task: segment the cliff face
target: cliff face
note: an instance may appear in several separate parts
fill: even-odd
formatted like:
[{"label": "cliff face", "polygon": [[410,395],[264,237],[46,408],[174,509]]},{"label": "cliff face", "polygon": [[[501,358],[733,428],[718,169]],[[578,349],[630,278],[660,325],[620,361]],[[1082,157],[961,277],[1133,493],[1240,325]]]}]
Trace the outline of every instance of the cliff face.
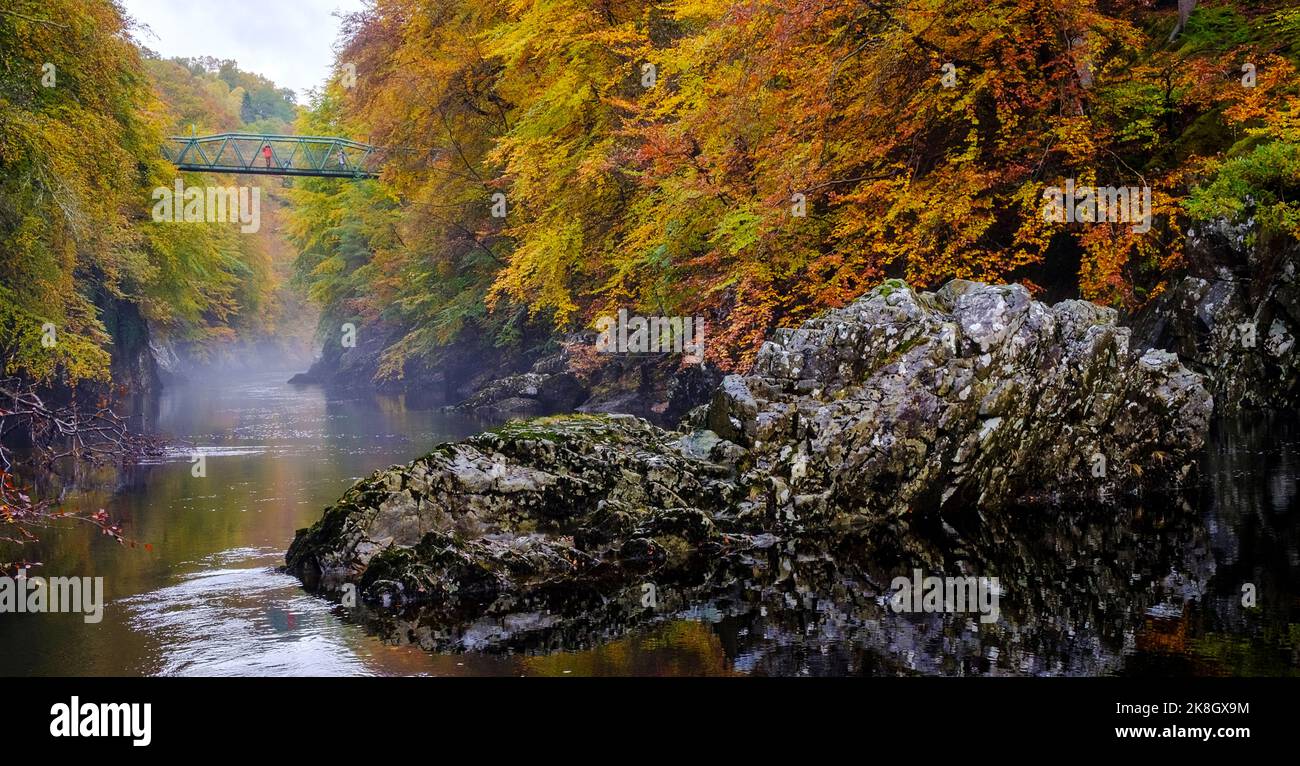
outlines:
[{"label": "cliff face", "polygon": [[136,304],[118,298],[106,297],[99,302],[100,316],[105,328],[112,338],[110,371],[115,397],[127,396],[146,400],[157,395],[161,388],[159,370],[150,341],[151,335],[148,323]]},{"label": "cliff face", "polygon": [[546,610],[581,593],[598,599],[652,574],[657,582],[691,581],[705,565],[733,559],[782,539],[860,533],[897,539],[916,551],[926,546],[906,539],[920,518],[976,528],[1001,509],[1030,502],[1045,507],[1084,497],[1104,504],[1153,488],[1178,487],[1186,478],[1206,435],[1213,402],[1202,381],[1167,352],[1130,350],[1128,329],[1117,326],[1114,312],[1075,300],[1049,307],[1032,300],[1023,288],[957,281],[934,293],[917,293],[901,282],[888,283],[851,304],[768,340],[749,376],[727,376],[708,405],[692,413],[685,432],[665,431],[634,417],[582,415],[513,422],[499,430],[444,446],[410,464],[376,473],[351,488],[312,528],[299,532],[287,555],[288,568],[312,590],[338,595],[351,586],[377,607],[424,609],[424,624],[454,636],[479,619]]},{"label": "cliff face", "polygon": [[582,373],[576,372],[571,350],[575,345],[593,345],[595,337],[569,337],[558,352],[539,359],[529,371],[482,381],[473,395],[456,405],[456,409],[488,417],[525,417],[567,412],[629,414],[644,418],[659,426],[674,426],[694,407],[708,402],[723,374],[711,364],[680,365],[680,355],[670,354],[642,357],[629,356],[612,358],[593,371]]},{"label": "cliff face", "polygon": [[[548,336],[531,327],[518,348],[500,348],[493,345],[490,338],[470,334],[458,341],[444,346],[432,358],[412,358],[403,365],[399,376],[381,376],[377,373],[384,365],[384,352],[403,337],[403,328],[396,323],[378,322],[356,326],[353,345],[344,346],[338,333],[328,336],[321,347],[319,358],[305,372],[295,375],[288,381],[292,384],[313,384],[346,391],[377,391],[406,394],[426,406],[452,406],[491,386],[494,381],[516,378],[543,354],[539,349],[547,345]],[[499,398],[504,399],[511,394],[503,393]]]},{"label": "cliff face", "polygon": [[360,333],[357,347],[344,349],[335,341],[327,342],[310,369],[291,378],[289,383],[320,385],[336,389],[403,393],[421,406],[439,406],[494,420],[574,412],[632,414],[664,427],[678,423],[689,409],[706,402],[723,374],[711,364],[681,365],[680,354],[612,356],[595,370],[582,370],[583,363],[572,358],[570,347],[594,344],[594,334],[553,337],[541,334],[530,338],[526,351],[492,347],[483,338],[462,341],[442,348],[434,359],[408,361],[401,378],[374,382],[385,349],[401,335],[386,336],[369,329]]},{"label": "cliff face", "polygon": [[1296,349],[1300,326],[1300,243],[1282,238],[1250,240],[1248,229],[1209,224],[1189,240],[1191,272],[1135,319],[1134,330],[1141,342],[1177,353],[1186,364],[1204,376],[1222,414],[1261,409],[1293,409],[1300,404],[1300,355]]}]

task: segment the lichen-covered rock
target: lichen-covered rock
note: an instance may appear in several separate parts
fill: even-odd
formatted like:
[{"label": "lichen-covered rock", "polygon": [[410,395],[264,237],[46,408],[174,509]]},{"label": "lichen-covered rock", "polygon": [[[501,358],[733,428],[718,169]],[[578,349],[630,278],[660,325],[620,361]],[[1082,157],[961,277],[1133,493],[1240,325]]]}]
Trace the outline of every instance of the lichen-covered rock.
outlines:
[{"label": "lichen-covered rock", "polygon": [[762,347],[750,375],[725,377],[707,408],[690,419],[708,426],[683,435],[628,416],[567,416],[511,423],[496,431],[444,446],[406,466],[379,472],[351,488],[311,529],[300,531],[287,555],[288,568],[311,589],[335,594],[351,583],[369,604],[412,606],[447,629],[505,615],[541,614],[584,598],[599,601],[651,575],[660,583],[697,584],[701,575],[779,536],[837,534],[849,526],[898,537],[906,519],[937,516],[969,523],[1012,503],[1059,501],[1084,494],[1103,499],[1184,480],[1204,440],[1213,402],[1200,380],[1167,351],[1130,351],[1128,329],[1117,326],[1115,312],[1076,300],[1049,307],[1032,300],[1025,288],[954,281],[936,293],[919,293],[894,280],[845,307],[776,335]]},{"label": "lichen-covered rock", "polygon": [[810,321],[797,330],[780,330],[762,347],[751,375],[730,377],[719,390],[708,413],[708,424],[749,450],[741,485],[768,490],[743,502],[740,511],[807,523],[855,523],[915,512],[977,506],[988,509],[1036,495],[1102,494],[1130,491],[1184,477],[1204,439],[1214,403],[1198,377],[1181,366],[1174,355],[1162,351],[1131,352],[1128,329],[1116,325],[1116,312],[1083,301],[1065,301],[1051,308],[1035,301],[1020,285],[992,286],[957,280],[935,293],[916,293],[901,282],[890,282],[846,307]]},{"label": "lichen-covered rock", "polygon": [[712,522],[737,500],[730,469],[680,447],[681,435],[661,430],[631,416],[571,416],[515,422],[460,443],[448,444],[406,466],[379,472],[353,486],[311,529],[299,532],[287,555],[288,566],[309,588],[333,592],[353,582],[367,599],[418,603],[451,609],[483,608],[502,597],[518,598],[557,580],[618,582],[647,567],[683,567],[692,556],[744,543],[725,539]]}]

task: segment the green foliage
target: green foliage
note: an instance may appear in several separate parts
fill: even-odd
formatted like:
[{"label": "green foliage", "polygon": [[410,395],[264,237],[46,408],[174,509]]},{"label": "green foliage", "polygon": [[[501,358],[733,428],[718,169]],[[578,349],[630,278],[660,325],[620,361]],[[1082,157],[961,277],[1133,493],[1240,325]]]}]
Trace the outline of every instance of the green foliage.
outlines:
[{"label": "green foliage", "polygon": [[1190,17],[1178,40],[1182,53],[1202,52],[1225,53],[1235,48],[1248,44],[1258,32],[1258,28],[1252,29],[1251,21],[1237,9],[1227,5],[1217,5],[1206,4]]},{"label": "green foliage", "polygon": [[[282,312],[285,284],[271,260],[279,239],[269,220],[278,203],[278,187],[263,181],[211,175],[186,177],[186,184],[230,185],[254,183],[262,186],[263,230],[248,236],[225,224],[173,226],[166,224],[144,224],[153,239],[180,256],[162,258],[160,280],[168,286],[162,293],[174,296],[167,309],[153,316],[172,339],[185,342],[189,352],[201,356],[214,352],[220,343],[238,338],[247,341],[267,337],[293,320]],[[144,62],[172,121],[168,134],[235,132],[292,133],[297,109],[290,101],[293,92],[278,88],[261,76],[240,70],[234,62],[209,58],[163,60],[154,58]],[[185,296],[179,280],[196,278],[192,294]],[[248,111],[249,94],[254,94],[253,103],[266,104],[254,114]]]},{"label": "green foliage", "polygon": [[[171,224],[152,221],[153,188],[173,186],[177,172],[158,152],[165,135],[188,129],[238,130],[247,94],[258,117],[284,125],[296,115],[284,92],[260,77],[239,71],[231,62],[145,59],[130,39],[117,6],[108,0],[16,0],[0,12],[0,289],[5,324],[0,344],[5,370],[45,381],[107,379],[112,341],[96,308],[105,296],[138,304],[158,337],[201,344],[232,338],[238,329],[267,331],[275,316],[271,295],[275,288],[265,237],[242,236],[232,224]],[[55,324],[60,342],[52,353],[40,346],[31,328],[45,322]],[[234,184],[234,180],[187,177],[185,184]]]},{"label": "green foliage", "polygon": [[[134,46],[126,40],[119,13],[111,3],[73,0],[19,1],[0,17],[0,201],[0,268],[8,317],[39,317],[56,325],[61,342],[74,348],[62,373],[70,378],[104,377],[108,355],[87,353],[84,344],[105,348],[108,338],[94,308],[93,295],[101,291],[118,297],[141,296],[155,271],[136,225],[147,199],[161,132],[148,115],[154,99]],[[9,370],[48,379],[52,374],[39,350],[23,347],[7,352],[4,366]],[[5,341],[32,340],[22,329]]]},{"label": "green foliage", "polygon": [[[390,190],[373,181],[354,182],[331,179],[309,178],[299,180],[288,195],[293,206],[287,233],[297,252],[294,275],[298,284],[306,287],[309,296],[321,309],[321,328],[335,333],[342,322],[374,321],[403,311],[395,296],[403,275],[391,270],[387,254],[398,246],[399,236],[396,229],[398,201]],[[297,126],[303,134],[326,135],[342,132],[334,111],[336,95],[327,92],[318,98],[314,108],[300,117]]]},{"label": "green foliage", "polygon": [[47,384],[62,380],[73,383],[85,380],[107,381],[109,357],[103,346],[107,338],[101,334],[56,337],[57,342],[47,347],[42,342],[44,327],[48,319],[18,307],[15,295],[6,287],[0,284],[0,359],[3,363],[0,375],[22,375],[38,383]]},{"label": "green foliage", "polygon": [[1294,238],[1300,238],[1300,144],[1269,142],[1254,147],[1246,154],[1229,159],[1219,166],[1210,183],[1195,190],[1185,205],[1192,217],[1203,220],[1225,219],[1235,223],[1255,222],[1262,232],[1286,234]]}]

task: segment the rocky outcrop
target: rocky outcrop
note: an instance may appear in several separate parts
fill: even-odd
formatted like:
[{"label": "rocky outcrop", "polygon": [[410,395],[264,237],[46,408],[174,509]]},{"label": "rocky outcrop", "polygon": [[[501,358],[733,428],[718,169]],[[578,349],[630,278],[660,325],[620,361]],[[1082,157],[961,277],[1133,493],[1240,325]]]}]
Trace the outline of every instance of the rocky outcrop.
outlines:
[{"label": "rocky outcrop", "polygon": [[1178,281],[1134,320],[1135,337],[1145,344],[1175,352],[1190,367],[1204,376],[1222,415],[1246,409],[1294,409],[1300,402],[1300,354],[1296,348],[1300,333],[1300,244],[1283,239],[1267,239],[1247,245],[1246,230],[1206,224],[1199,233],[1188,239],[1194,272]]},{"label": "rocky outcrop", "polygon": [[[321,349],[320,356],[307,371],[292,376],[288,382],[295,385],[319,385],[333,390],[404,395],[408,406],[419,408],[451,407],[489,389],[481,401],[482,405],[463,408],[476,414],[517,416],[541,414],[529,401],[514,409],[521,402],[504,402],[499,410],[489,405],[511,397],[502,381],[517,380],[550,346],[549,335],[536,326],[527,326],[517,346],[501,347],[493,345],[490,334],[467,331],[429,356],[414,355],[395,368],[385,358],[410,330],[397,322],[379,321],[371,323],[354,323],[355,335],[345,347],[342,333],[327,338]],[[556,401],[568,401],[558,391]],[[517,390],[527,387],[521,382]]]},{"label": "rocky outcrop", "polygon": [[160,383],[164,388],[183,383],[189,379],[182,370],[184,363],[173,344],[156,340],[150,342],[150,350],[156,362]]},{"label": "rocky outcrop", "polygon": [[652,574],[657,582],[694,582],[702,572],[785,538],[869,531],[874,539],[905,539],[923,520],[973,526],[1005,507],[1029,503],[1045,506],[1084,495],[1104,501],[1185,481],[1205,437],[1213,401],[1198,377],[1165,351],[1133,351],[1113,311],[1075,300],[1049,307],[1032,300],[1024,288],[955,281],[936,293],[919,293],[896,281],[796,329],[780,331],[762,347],[751,374],[724,378],[708,406],[693,412],[687,432],[666,431],[629,416],[575,416],[513,422],[498,430],[440,448],[413,463],[377,473],[354,486],[315,526],[298,534],[287,555],[288,568],[310,589],[338,595],[352,584],[369,604],[420,609],[426,624],[457,635],[482,619],[505,620],[548,614],[583,595],[597,601]]},{"label": "rocky outcrop", "polygon": [[540,359],[526,372],[503,376],[482,382],[473,395],[451,408],[485,417],[496,416],[516,417],[544,415],[573,410],[590,397],[590,390],[585,380],[570,369],[568,347],[563,345],[558,352]]},{"label": "rocky outcrop", "polygon": [[337,339],[326,340],[319,357],[307,371],[293,375],[288,382],[295,385],[317,385],[343,391],[375,391],[406,394],[408,406],[439,407],[496,422],[512,417],[532,417],[564,412],[634,414],[661,426],[675,425],[689,409],[707,401],[722,374],[710,364],[682,365],[681,354],[631,355],[601,355],[596,358],[594,333],[578,333],[556,338],[539,326],[530,325],[517,345],[501,348],[490,343],[490,338],[468,332],[456,342],[440,347],[434,355],[410,357],[403,365],[400,374],[378,375],[388,350],[400,342],[405,332],[399,324],[381,322],[357,327],[354,345],[345,346]]},{"label": "rocky outcrop", "polygon": [[307,371],[293,375],[288,382],[294,385],[319,385],[338,390],[370,390],[378,387],[374,381],[374,375],[381,365],[383,350],[397,338],[396,330],[390,325],[382,323],[364,324],[353,323],[355,334],[346,346],[342,341],[342,329],[336,330],[326,339],[321,348],[320,357],[312,363]]},{"label": "rocky outcrop", "polygon": [[708,411],[707,424],[715,433],[748,449],[742,484],[768,486],[766,510],[794,519],[853,522],[932,509],[998,506],[1037,495],[1107,494],[1134,490],[1147,483],[1185,478],[1204,439],[1214,403],[1199,379],[1167,351],[1131,351],[1128,329],[1117,326],[1115,311],[1072,299],[1050,307],[1034,301],[1021,285],[991,286],[957,280],[935,293],[916,293],[901,282],[891,282],[849,306],[812,320],[797,330],[781,330],[760,351],[752,374],[725,379]]}]

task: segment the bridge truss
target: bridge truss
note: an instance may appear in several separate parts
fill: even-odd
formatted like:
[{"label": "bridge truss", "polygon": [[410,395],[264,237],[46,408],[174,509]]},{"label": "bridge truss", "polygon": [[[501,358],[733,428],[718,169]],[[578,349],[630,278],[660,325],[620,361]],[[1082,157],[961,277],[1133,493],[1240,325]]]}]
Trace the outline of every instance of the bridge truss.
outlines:
[{"label": "bridge truss", "polygon": [[[223,133],[207,136],[171,136],[162,149],[164,157],[183,171],[288,176],[325,177],[360,179],[377,177],[383,150],[370,145],[338,137]],[[271,150],[268,158],[265,151],[268,146]]]}]

